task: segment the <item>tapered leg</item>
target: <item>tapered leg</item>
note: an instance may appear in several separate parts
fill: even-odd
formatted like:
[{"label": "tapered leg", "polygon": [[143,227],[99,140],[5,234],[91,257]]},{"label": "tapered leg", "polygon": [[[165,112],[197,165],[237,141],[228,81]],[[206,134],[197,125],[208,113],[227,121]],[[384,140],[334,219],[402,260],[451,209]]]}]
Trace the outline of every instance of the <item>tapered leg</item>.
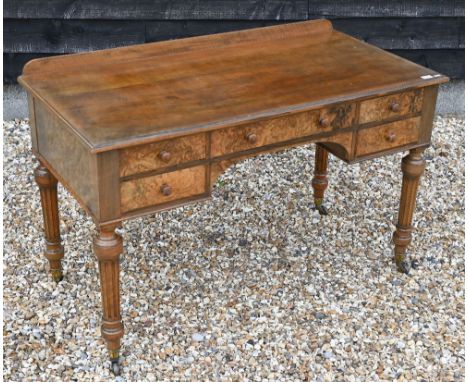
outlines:
[{"label": "tapered leg", "polygon": [[41,164],[35,170],[35,179],[40,189],[41,201],[43,213],[45,237],[46,241],[45,256],[49,260],[50,271],[54,280],[58,283],[63,277],[61,260],[64,256],[64,249],[61,243],[58,208],[57,187],[57,180],[46,167]]},{"label": "tapered leg", "polygon": [[99,234],[94,240],[94,252],[99,262],[103,316],[101,330],[102,335],[106,342],[114,372],[119,373],[118,366],[120,346],[120,341],[124,333],[124,327],[121,319],[120,306],[119,272],[120,268],[119,263],[120,255],[123,250],[122,238],[115,233],[115,226],[101,227]]},{"label": "tapered leg", "polygon": [[327,215],[328,213],[326,209],[323,204],[323,200],[325,191],[328,185],[327,175],[328,157],[328,151],[322,147],[316,144],[314,177],[312,183],[314,191],[314,200],[315,206],[321,215]]},{"label": "tapered leg", "polygon": [[412,149],[408,155],[403,158],[402,163],[403,178],[398,219],[396,230],[393,236],[393,241],[395,245],[394,253],[396,265],[401,272],[408,273],[410,268],[408,263],[405,259],[405,253],[407,248],[411,241],[412,229],[413,231],[412,222],[413,215],[415,208],[417,190],[420,178],[424,171],[425,165],[425,161],[423,157],[423,149]]}]

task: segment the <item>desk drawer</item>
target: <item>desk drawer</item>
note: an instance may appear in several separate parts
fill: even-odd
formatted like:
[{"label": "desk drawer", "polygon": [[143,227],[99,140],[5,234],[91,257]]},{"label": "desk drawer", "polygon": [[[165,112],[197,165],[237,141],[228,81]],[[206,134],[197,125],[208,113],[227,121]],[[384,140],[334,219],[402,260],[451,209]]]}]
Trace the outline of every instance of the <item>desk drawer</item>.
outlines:
[{"label": "desk drawer", "polygon": [[372,99],[364,101],[360,104],[359,121],[361,124],[375,121],[379,121],[394,117],[403,116],[408,114],[420,112],[422,108],[423,94],[423,89],[418,89],[416,90],[410,91]]},{"label": "desk drawer", "polygon": [[354,121],[356,108],[356,104],[341,104],[336,106],[320,110],[315,110],[284,116],[269,120],[219,130],[212,132],[211,145],[211,156],[215,157],[231,153],[244,151],[254,148],[320,133],[327,132],[337,129],[351,127]]},{"label": "desk drawer", "polygon": [[122,212],[126,212],[137,209],[165,203],[193,196],[204,194],[206,190],[207,181],[206,166],[196,166],[180,170],[171,172],[147,177],[123,181],[120,188],[121,194],[121,206]]},{"label": "desk drawer", "polygon": [[362,129],[358,131],[357,135],[356,152],[356,156],[361,156],[386,150],[401,146],[404,146],[418,141],[419,135],[420,117],[417,117],[386,124],[380,126]]},{"label": "desk drawer", "polygon": [[163,141],[140,146],[132,147],[121,150],[120,155],[120,176],[122,177],[154,170],[186,162],[203,159],[206,157],[206,134],[197,134]]}]

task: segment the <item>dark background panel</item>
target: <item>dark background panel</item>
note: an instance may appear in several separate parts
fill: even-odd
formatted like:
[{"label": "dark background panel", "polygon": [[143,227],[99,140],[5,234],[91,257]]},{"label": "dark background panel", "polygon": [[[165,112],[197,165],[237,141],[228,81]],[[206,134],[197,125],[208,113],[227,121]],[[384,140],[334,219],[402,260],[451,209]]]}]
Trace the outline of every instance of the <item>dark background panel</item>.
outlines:
[{"label": "dark background panel", "polygon": [[357,1],[344,0],[326,1],[311,0],[291,1],[269,0],[200,0],[196,1],[132,0],[116,0],[112,2],[101,0],[7,0],[4,4],[4,83],[14,83],[28,59],[49,55],[72,53],[157,41],[274,25],[301,20],[326,17],[332,20],[334,28],[455,78],[464,78],[464,4],[461,0],[437,1],[424,0],[414,1],[367,0]]},{"label": "dark background panel", "polygon": [[308,0],[199,0],[193,1],[181,0],[45,0],[4,0],[4,17],[30,19],[34,18],[91,19],[167,20],[306,20],[308,16]]},{"label": "dark background panel", "polygon": [[138,20],[149,19],[182,20],[207,19],[254,20],[295,20],[322,17],[443,17],[460,16],[464,14],[464,2],[460,0],[340,0],[325,1],[321,0],[205,0],[190,1],[186,0],[115,0],[111,2],[106,0],[4,0],[4,18],[38,18],[87,19],[133,19]]},{"label": "dark background panel", "polygon": [[[4,23],[4,53],[71,53],[179,38],[280,24],[283,22],[267,21],[158,21],[104,20],[80,20],[40,19],[27,20],[21,19],[6,19]],[[449,18],[372,18],[336,19],[332,21],[335,29],[342,31],[384,49],[464,49],[464,19],[460,17]]]},{"label": "dark background panel", "polygon": [[453,79],[460,78],[464,78],[465,74],[465,65],[464,50],[458,49],[427,49],[425,50],[396,50],[391,52],[395,54],[444,74],[448,74]]},{"label": "dark background panel", "polygon": [[330,1],[316,0],[309,0],[309,18],[320,17],[330,18],[337,17],[437,17],[443,17],[460,16],[464,15],[464,0],[361,0],[334,0]]}]

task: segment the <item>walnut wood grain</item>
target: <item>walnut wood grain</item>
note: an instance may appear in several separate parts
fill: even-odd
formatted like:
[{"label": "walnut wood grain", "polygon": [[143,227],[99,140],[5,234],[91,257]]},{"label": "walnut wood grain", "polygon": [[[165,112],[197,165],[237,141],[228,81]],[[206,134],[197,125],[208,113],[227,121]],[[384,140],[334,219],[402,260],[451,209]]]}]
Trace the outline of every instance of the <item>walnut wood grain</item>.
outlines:
[{"label": "walnut wood grain", "polygon": [[99,201],[97,189],[97,176],[96,155],[91,153],[81,141],[50,108],[47,107],[42,103],[35,100],[35,124],[37,132],[38,151],[40,155],[46,159],[49,165],[53,167],[56,172],[60,174],[65,183],[80,197],[80,202],[84,203],[86,209],[90,211],[94,216],[99,217]]},{"label": "walnut wood grain", "polygon": [[34,98],[29,92],[27,96],[28,98],[29,123],[30,127],[31,139],[32,151],[36,154],[38,150],[37,135],[36,125],[35,110]]},{"label": "walnut wood grain", "polygon": [[50,272],[54,280],[58,282],[62,279],[62,266],[61,261],[64,256],[64,249],[62,245],[60,234],[60,226],[57,191],[57,180],[49,170],[44,165],[40,164],[34,172],[36,181],[40,190],[46,246],[44,255],[48,260],[50,267]]},{"label": "walnut wood grain", "polygon": [[420,142],[429,144],[431,139],[434,116],[436,105],[437,96],[438,90],[438,85],[437,85],[424,88],[423,107],[422,106],[421,117]]},{"label": "walnut wood grain", "polygon": [[409,266],[405,259],[406,250],[410,243],[413,229],[412,224],[413,215],[415,208],[417,191],[421,175],[423,174],[425,166],[425,161],[423,157],[423,149],[412,149],[408,155],[403,158],[402,163],[403,180],[401,192],[399,213],[398,218],[397,228],[393,236],[393,241],[395,245],[395,261],[399,270],[406,273],[409,271]]},{"label": "walnut wood grain", "polygon": [[182,163],[203,159],[206,157],[206,134],[197,134],[146,145],[127,148],[120,151],[120,176],[123,177],[135,174],[142,173]]},{"label": "walnut wood grain", "polygon": [[324,194],[326,189],[328,185],[327,173],[328,161],[328,152],[323,146],[318,145],[316,146],[315,159],[314,176],[312,182],[313,189],[314,193],[314,201],[316,208],[320,209],[323,205]]},{"label": "walnut wood grain", "polygon": [[409,119],[397,121],[372,128],[368,128],[359,130],[357,135],[356,152],[356,156],[360,156],[389,149],[400,146],[404,146],[408,144],[418,142],[419,136],[419,132],[421,117],[415,117]]},{"label": "walnut wood grain", "polygon": [[[196,166],[172,172],[121,182],[121,210],[125,212],[154,205],[171,202],[172,201],[206,193],[206,166]],[[171,187],[171,191],[166,194],[164,190],[165,186]]]},{"label": "walnut wood grain", "polygon": [[112,362],[117,362],[119,357],[120,344],[120,340],[124,333],[124,329],[120,311],[120,286],[119,274],[120,270],[119,261],[120,255],[123,250],[122,238],[115,233],[115,226],[106,226],[101,228],[99,234],[94,240],[94,252],[98,260],[101,286],[102,310],[103,312],[101,330],[102,335],[106,342]]},{"label": "walnut wood grain", "polygon": [[355,116],[355,104],[343,104],[322,110],[317,110],[280,117],[273,119],[245,125],[215,131],[211,134],[212,138],[211,143],[211,156],[215,157],[235,152],[239,152],[254,148],[320,133],[329,132],[335,129],[351,127]]},{"label": "walnut wood grain", "polygon": [[343,132],[329,137],[313,137],[297,142],[287,142],[280,144],[275,147],[271,147],[250,152],[230,157],[230,158],[214,160],[211,165],[210,182],[211,187],[215,184],[220,174],[227,170],[233,164],[246,159],[252,157],[262,154],[276,152],[287,148],[314,142],[328,142],[340,147],[345,152],[350,153],[352,149],[352,140],[353,132]]},{"label": "walnut wood grain", "polygon": [[97,154],[98,187],[99,209],[99,222],[104,222],[122,218],[121,217],[120,200],[120,187],[119,162],[120,154],[118,150],[114,150]]},{"label": "walnut wood grain", "polygon": [[386,119],[398,116],[402,116],[414,113],[420,112],[422,108],[423,98],[423,89],[417,89],[411,91],[394,94],[364,101],[360,104],[359,123],[367,123],[375,121],[382,121]]},{"label": "walnut wood grain", "polygon": [[417,88],[447,81],[444,75],[425,80],[420,76],[437,74],[430,70],[395,56],[334,30],[326,19],[217,35],[200,37],[62,57],[34,60],[27,64],[19,81],[39,99],[46,100],[56,110],[60,110],[61,115],[92,152],[104,151],[163,140],[194,133],[212,131],[219,128],[248,123],[267,118],[321,108],[328,105],[401,91],[412,87]]}]

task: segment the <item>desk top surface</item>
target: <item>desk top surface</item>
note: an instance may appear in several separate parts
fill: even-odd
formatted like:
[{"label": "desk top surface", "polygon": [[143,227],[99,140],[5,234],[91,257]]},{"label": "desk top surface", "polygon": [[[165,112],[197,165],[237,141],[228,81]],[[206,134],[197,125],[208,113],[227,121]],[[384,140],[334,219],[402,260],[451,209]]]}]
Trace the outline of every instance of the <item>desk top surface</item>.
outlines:
[{"label": "desk top surface", "polygon": [[328,20],[317,20],[270,27],[119,48],[100,51],[34,60],[27,64],[19,81],[36,97],[50,106],[87,145],[91,151],[98,152],[198,132],[303,110],[313,109],[327,104],[446,82],[447,77],[398,57],[334,30]]}]

